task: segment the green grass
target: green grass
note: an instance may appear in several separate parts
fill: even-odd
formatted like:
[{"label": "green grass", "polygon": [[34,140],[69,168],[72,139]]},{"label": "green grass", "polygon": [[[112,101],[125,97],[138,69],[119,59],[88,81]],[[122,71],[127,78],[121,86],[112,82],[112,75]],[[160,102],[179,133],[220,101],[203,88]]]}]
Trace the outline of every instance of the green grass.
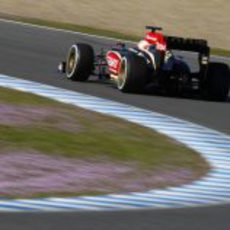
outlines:
[{"label": "green grass", "polygon": [[[27,152],[31,154],[36,153],[46,154],[52,156],[63,156],[72,159],[79,159],[83,160],[94,159],[98,161],[105,159],[115,162],[134,163],[138,165],[138,170],[137,175],[144,175],[148,171],[158,174],[170,171],[185,170],[189,170],[191,175],[186,182],[197,179],[206,174],[210,167],[206,161],[197,153],[163,135],[158,134],[152,130],[139,126],[133,123],[126,122],[120,119],[106,116],[44,98],[30,94],[3,88],[0,87],[0,105],[2,104],[14,107],[32,106],[38,109],[49,109],[53,112],[51,117],[28,124],[13,125],[8,123],[8,125],[1,123],[1,110],[0,113],[0,131],[1,135],[0,144],[0,154]],[[78,193],[58,191],[54,192],[33,194],[32,197],[44,197],[52,195],[60,196],[104,194],[95,188],[95,192],[91,187],[91,190]],[[75,126],[74,130],[68,129],[62,130],[59,124],[68,124],[70,128]],[[26,196],[16,195],[9,195],[10,198],[24,198]],[[167,186],[171,186],[172,181],[164,183],[163,187]],[[114,185],[112,192],[119,192]],[[162,187],[162,183],[157,186]],[[28,193],[27,198],[31,197]]]},{"label": "green grass", "polygon": [[211,50],[211,54],[219,56],[228,57],[230,57],[230,50],[226,50],[217,48],[212,48]]},{"label": "green grass", "polygon": [[[124,40],[137,41],[141,39],[141,38],[142,37],[129,34],[120,33],[116,31],[107,30],[99,28],[90,27],[78,25],[77,24],[65,23],[53,21],[43,20],[44,19],[29,18],[4,14],[0,14],[0,18],[1,18],[28,23],[36,25],[45,26],[61,29],[65,29],[67,30],[79,32],[86,33],[94,35],[105,36],[118,39]],[[211,54],[221,56],[230,57],[230,50],[226,50],[218,48],[212,47],[211,50]]]},{"label": "green grass", "polygon": [[[43,107],[58,111],[68,117],[66,122],[80,125],[80,129],[76,131],[61,130],[57,127],[49,125],[60,122],[55,111],[53,117],[33,125],[23,127],[4,125],[0,124],[1,141],[0,152],[4,153],[4,149],[20,150],[33,149],[46,154],[56,154],[70,157],[79,158],[96,157],[105,156],[114,159],[126,161],[137,161],[142,167],[161,167],[165,166],[189,168],[203,172],[207,169],[207,165],[200,155],[180,144],[175,142],[170,139],[151,130],[116,118],[104,116],[100,114],[73,107],[40,97],[25,93],[21,93],[8,89],[0,88],[1,96],[0,103],[16,105],[29,105],[31,103],[39,108]],[[62,123],[66,120],[62,118]]]},{"label": "green grass", "polygon": [[7,103],[15,105],[41,105],[41,104],[45,106],[47,105],[52,106],[58,105],[59,104],[55,101],[51,100],[47,100],[46,98],[34,95],[32,97],[31,94],[23,93],[19,91],[13,90],[6,88],[2,88],[0,87],[1,90],[0,103]]}]

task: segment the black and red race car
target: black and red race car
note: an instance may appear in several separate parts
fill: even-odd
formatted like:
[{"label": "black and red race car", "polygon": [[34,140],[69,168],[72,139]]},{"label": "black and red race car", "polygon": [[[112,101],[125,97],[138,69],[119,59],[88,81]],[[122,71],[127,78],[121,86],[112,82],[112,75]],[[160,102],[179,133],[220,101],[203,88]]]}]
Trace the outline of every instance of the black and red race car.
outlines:
[{"label": "black and red race car", "polygon": [[[128,47],[123,43],[116,44],[113,48],[107,50],[103,50],[99,53],[95,55],[93,48],[89,44],[79,43],[73,44],[69,50],[66,61],[60,63],[59,70],[66,73],[67,78],[76,81],[87,81],[90,75],[97,75],[99,79],[112,79],[115,83],[120,91],[130,93],[138,93],[142,92],[151,85],[153,90],[172,96],[180,96],[190,92],[195,92],[210,100],[223,101],[227,99],[230,86],[230,73],[229,66],[223,63],[218,63],[210,62],[210,49],[206,40],[164,36],[159,27],[147,26],[146,28],[148,31],[143,39],[133,47]],[[173,54],[172,50],[178,50],[189,51],[198,53],[198,58],[199,70],[193,73],[186,62]]]}]

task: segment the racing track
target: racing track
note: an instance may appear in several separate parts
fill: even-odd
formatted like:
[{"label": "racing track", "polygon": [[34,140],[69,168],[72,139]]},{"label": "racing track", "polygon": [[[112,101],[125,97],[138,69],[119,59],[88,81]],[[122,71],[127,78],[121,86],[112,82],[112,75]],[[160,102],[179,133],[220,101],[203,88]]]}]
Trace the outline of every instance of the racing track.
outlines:
[{"label": "racing track", "polygon": [[[98,50],[102,46],[108,46],[113,43],[109,40],[99,39],[95,37],[89,37],[77,34],[58,32],[30,27],[4,22],[0,22],[0,72],[6,74],[57,86],[106,98],[167,114],[187,120],[230,134],[230,109],[229,102],[225,103],[218,103],[187,99],[179,99],[147,95],[126,95],[122,94],[110,85],[93,82],[87,84],[81,83],[75,83],[68,81],[56,72],[57,63],[64,57],[68,48],[74,41],[89,42]],[[152,229],[155,227],[158,229],[229,229],[230,223],[227,213],[230,213],[230,206],[223,206],[221,207],[214,207],[186,209],[153,211],[140,211],[113,213],[80,213],[36,214],[0,214],[0,229],[24,229],[30,225],[35,229],[47,229],[47,225],[51,229],[115,229]],[[186,53],[186,57],[194,67],[192,59]]]}]

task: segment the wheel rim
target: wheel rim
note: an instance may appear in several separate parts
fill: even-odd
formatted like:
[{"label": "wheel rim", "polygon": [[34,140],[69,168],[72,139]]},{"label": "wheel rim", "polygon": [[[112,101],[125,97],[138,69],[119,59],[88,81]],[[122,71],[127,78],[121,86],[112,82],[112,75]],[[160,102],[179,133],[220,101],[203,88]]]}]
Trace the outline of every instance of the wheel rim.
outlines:
[{"label": "wheel rim", "polygon": [[69,52],[68,58],[67,60],[66,73],[68,78],[71,78],[77,67],[77,65],[79,57],[79,53],[78,49],[76,45],[72,46]]},{"label": "wheel rim", "polygon": [[117,80],[117,83],[118,89],[122,90],[124,88],[127,78],[127,62],[126,58],[123,58],[121,62],[121,65]]}]

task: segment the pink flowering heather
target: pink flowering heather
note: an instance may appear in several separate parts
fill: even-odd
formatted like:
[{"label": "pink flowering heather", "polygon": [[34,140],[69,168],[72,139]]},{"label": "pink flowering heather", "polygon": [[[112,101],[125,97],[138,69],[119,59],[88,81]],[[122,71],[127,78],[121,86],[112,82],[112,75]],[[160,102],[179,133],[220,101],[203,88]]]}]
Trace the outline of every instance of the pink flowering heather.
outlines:
[{"label": "pink flowering heather", "polygon": [[83,128],[80,123],[76,121],[73,117],[66,114],[60,110],[53,108],[43,106],[19,105],[21,106],[5,104],[0,104],[0,125],[6,125],[12,127],[18,127],[32,125],[35,127],[37,126],[41,127],[42,126],[53,128],[74,132],[80,132]]},{"label": "pink flowering heather", "polygon": [[14,125],[22,125],[29,124],[35,121],[40,121],[44,119],[45,119],[45,117],[51,114],[51,111],[43,109],[34,108],[30,106],[19,106],[4,104],[0,104],[0,124],[9,125],[13,126]]},{"label": "pink flowering heather", "polygon": [[179,169],[175,171],[156,172],[146,171],[141,171],[136,162],[113,162],[105,158],[77,160],[79,159],[71,159],[59,156],[50,156],[33,152],[12,152],[14,153],[0,154],[0,196],[23,196],[21,197],[34,196],[41,194],[57,193],[74,194],[95,192],[102,193],[142,191],[153,188],[157,186],[163,186],[172,183],[177,184],[186,181],[192,177],[191,171],[187,170]]}]

